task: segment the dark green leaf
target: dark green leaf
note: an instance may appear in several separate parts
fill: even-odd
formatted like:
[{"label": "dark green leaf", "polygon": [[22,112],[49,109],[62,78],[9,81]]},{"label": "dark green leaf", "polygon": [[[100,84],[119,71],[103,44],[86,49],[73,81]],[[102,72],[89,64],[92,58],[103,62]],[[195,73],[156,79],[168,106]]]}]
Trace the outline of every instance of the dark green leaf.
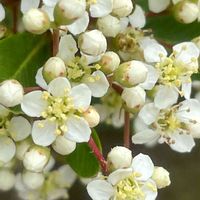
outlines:
[{"label": "dark green leaf", "polygon": [[[67,157],[67,162],[78,175],[82,177],[89,177],[93,176],[97,174],[99,170],[99,165],[98,161],[92,152],[90,148],[87,143],[80,143],[82,144],[77,144],[76,150],[69,155]],[[99,148],[101,149],[101,146],[100,141],[96,132],[97,131],[93,131],[92,138],[93,136],[94,140]]]},{"label": "dark green leaf", "polygon": [[37,36],[27,33],[23,33],[12,36],[0,41],[0,82],[7,79],[15,79],[21,82],[25,86],[31,86],[35,85],[35,76],[38,68],[41,67],[50,55],[50,43],[49,36],[46,34],[41,36]]}]

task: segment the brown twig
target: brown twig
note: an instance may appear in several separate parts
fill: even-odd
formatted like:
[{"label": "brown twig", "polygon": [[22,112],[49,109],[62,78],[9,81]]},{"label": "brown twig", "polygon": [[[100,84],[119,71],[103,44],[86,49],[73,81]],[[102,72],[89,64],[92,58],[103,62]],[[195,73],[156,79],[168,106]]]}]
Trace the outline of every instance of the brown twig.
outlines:
[{"label": "brown twig", "polygon": [[59,29],[53,29],[52,39],[53,41],[53,56],[56,56],[58,52],[59,46]]},{"label": "brown twig", "polygon": [[124,124],[124,146],[128,148],[130,147],[130,119],[129,112],[125,111],[124,118],[125,123]]},{"label": "brown twig", "polygon": [[24,88],[24,92],[25,94],[36,90],[42,90],[44,89],[38,86],[34,86],[36,87],[28,87]]},{"label": "brown twig", "polygon": [[92,137],[90,137],[90,141],[89,139],[88,144],[95,156],[98,160],[101,166],[102,171],[106,174],[108,170],[107,167],[107,163],[105,159],[100,151],[97,146]]}]

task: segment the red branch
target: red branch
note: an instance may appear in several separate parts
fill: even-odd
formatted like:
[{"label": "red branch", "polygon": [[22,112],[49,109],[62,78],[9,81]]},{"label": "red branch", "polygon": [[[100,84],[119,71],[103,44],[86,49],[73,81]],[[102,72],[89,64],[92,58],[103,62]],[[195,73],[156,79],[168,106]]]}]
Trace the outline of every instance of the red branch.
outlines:
[{"label": "red branch", "polygon": [[59,29],[54,29],[53,32],[52,36],[53,44],[53,56],[56,56],[58,52],[59,46]]},{"label": "red branch", "polygon": [[131,147],[130,146],[130,119],[129,112],[125,111],[124,120],[125,121],[124,126],[124,146],[127,148]]},{"label": "red branch", "polygon": [[43,90],[41,87],[37,86],[33,87],[28,87],[24,88],[24,93],[28,93],[36,90]]},{"label": "red branch", "polygon": [[98,160],[101,166],[102,171],[105,173],[107,173],[108,169],[107,168],[107,163],[105,159],[100,151],[97,146],[92,137],[90,137],[90,141],[89,139],[88,144],[89,146],[93,152],[95,156]]}]

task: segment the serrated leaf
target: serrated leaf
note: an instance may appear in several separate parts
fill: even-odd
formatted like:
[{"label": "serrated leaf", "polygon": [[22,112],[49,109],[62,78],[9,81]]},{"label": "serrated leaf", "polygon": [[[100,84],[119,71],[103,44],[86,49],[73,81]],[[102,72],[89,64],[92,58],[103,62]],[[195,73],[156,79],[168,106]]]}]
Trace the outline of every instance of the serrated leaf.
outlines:
[{"label": "serrated leaf", "polygon": [[[97,159],[94,155],[87,143],[80,143],[82,144],[77,144],[76,150],[69,155],[67,157],[67,162],[78,175],[82,177],[91,177],[97,174],[99,170],[99,163]],[[97,145],[100,149],[101,151],[101,146],[100,141],[96,132],[97,131],[93,132],[92,136]]]},{"label": "serrated leaf", "polygon": [[51,51],[49,36],[47,34],[40,36],[33,35],[28,33],[19,33],[21,34],[14,35],[5,39],[0,41],[0,82],[7,79],[15,79],[22,83],[24,87],[25,86],[31,86],[35,85],[35,76],[38,68],[41,67],[50,55],[50,49]]}]

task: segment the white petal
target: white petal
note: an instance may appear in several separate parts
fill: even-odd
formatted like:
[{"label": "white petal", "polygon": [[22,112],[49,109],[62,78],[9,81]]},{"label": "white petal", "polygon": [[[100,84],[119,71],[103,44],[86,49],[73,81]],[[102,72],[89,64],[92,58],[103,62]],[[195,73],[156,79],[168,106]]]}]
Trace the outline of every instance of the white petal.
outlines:
[{"label": "white petal", "polygon": [[42,99],[42,91],[34,91],[24,95],[24,96],[23,100],[21,104],[21,107],[23,111],[24,112],[28,115],[32,117],[40,117],[42,112],[46,109],[47,105],[47,102]]},{"label": "white petal", "polygon": [[0,23],[5,17],[5,12],[4,8],[0,2]]},{"label": "white petal", "polygon": [[136,5],[134,12],[130,15],[129,16],[130,23],[133,27],[138,28],[143,28],[145,26],[146,22],[145,14],[143,10],[140,6]]},{"label": "white petal", "polygon": [[8,116],[10,112],[7,108],[0,104],[0,117],[4,117]]},{"label": "white petal", "polygon": [[97,97],[101,97],[105,95],[109,87],[109,83],[106,77],[103,72],[102,72],[98,70],[94,72],[93,72],[92,76],[97,77],[97,80],[93,82],[86,82],[86,83],[92,92],[92,96]]},{"label": "white petal", "polygon": [[122,17],[124,18],[120,18],[120,28],[121,26],[120,30],[123,31],[128,27],[129,21],[128,17]]},{"label": "white petal", "polygon": [[39,4],[40,4],[40,0],[21,0],[21,9],[22,13],[26,13],[28,11],[33,8],[38,8]]},{"label": "white petal", "polygon": [[150,38],[152,37],[147,36],[142,38],[140,38],[142,39],[138,41],[140,45],[141,48],[143,49],[150,45],[157,44],[159,43],[154,39]]},{"label": "white petal", "polygon": [[43,67],[42,67],[40,68],[39,68],[36,74],[36,77],[35,77],[37,85],[38,85],[42,88],[46,90],[47,90],[48,86],[46,82],[43,77],[42,73]]},{"label": "white petal", "polygon": [[54,7],[58,1],[59,0],[43,0],[43,3],[47,6]]},{"label": "white petal", "polygon": [[134,119],[134,125],[133,123],[134,127],[134,130],[136,133],[142,131],[146,129],[148,129],[148,125],[144,123],[144,122],[141,118],[137,117]]},{"label": "white petal", "polygon": [[72,88],[70,96],[72,96],[73,100],[74,106],[76,109],[87,110],[90,104],[91,100],[91,91],[87,85],[85,84],[82,84],[78,85]]},{"label": "white petal", "polygon": [[144,192],[145,196],[145,200],[155,200],[157,196],[158,192],[157,193],[157,188],[156,184],[153,180],[149,179],[142,187],[142,191]]},{"label": "white petal", "polygon": [[39,120],[34,122],[32,130],[32,138],[35,144],[43,146],[48,146],[54,142],[56,138],[56,125],[54,121],[54,123],[49,121],[50,120],[43,120],[39,121]]},{"label": "white petal", "polygon": [[54,11],[54,7],[46,6],[48,5],[44,5],[40,8],[45,11],[49,17],[50,21],[53,22],[54,21],[54,17],[53,13]]},{"label": "white petal", "polygon": [[159,73],[158,72],[155,68],[150,65],[145,64],[145,65],[148,70],[147,77],[145,81],[143,83],[139,84],[141,87],[147,90],[149,90],[153,89],[153,88],[155,85],[159,77]]},{"label": "white petal", "polygon": [[16,150],[15,144],[14,144],[13,140],[6,136],[0,136],[0,161],[7,163],[9,161],[14,157]]},{"label": "white petal", "polygon": [[76,143],[66,139],[64,136],[57,136],[56,140],[55,141],[52,146],[54,150],[58,153],[62,155],[67,155],[71,153],[75,150],[76,146]]},{"label": "white petal", "polygon": [[104,180],[93,180],[95,181],[91,181],[87,186],[87,189],[88,193],[92,199],[93,200],[109,200],[114,194],[114,190],[111,184],[110,184]]},{"label": "white petal", "polygon": [[187,152],[191,152],[192,148],[196,145],[195,144],[193,137],[191,135],[185,134],[184,134],[175,133],[171,135],[171,139],[175,141],[175,143],[174,144],[170,144],[170,147],[174,150],[178,152],[184,153]]},{"label": "white petal", "polygon": [[156,121],[156,119],[158,116],[160,110],[159,109],[155,107],[154,103],[149,103],[145,105],[144,105],[142,109],[140,111],[138,115],[147,125],[149,125],[155,121]]},{"label": "white petal", "polygon": [[85,119],[81,117],[75,116],[71,116],[73,117],[68,118],[66,124],[67,128],[67,132],[64,133],[64,135],[66,138],[75,142],[85,142],[89,141],[90,136],[91,132],[91,128],[90,130],[89,125]]},{"label": "white petal", "polygon": [[153,62],[159,62],[160,60],[160,55],[165,56],[163,57],[167,56],[167,52],[163,46],[157,43],[153,43],[151,44],[145,48],[144,49],[144,55],[145,61],[150,63]]},{"label": "white petal", "polygon": [[78,50],[76,43],[76,42],[72,36],[73,35],[63,35],[65,36],[61,37],[59,45],[59,50],[57,56],[64,60],[65,63],[67,63],[72,60],[75,56],[75,54]]},{"label": "white petal", "polygon": [[108,177],[108,183],[109,181],[112,185],[116,185],[118,182],[131,175],[133,172],[132,168],[128,168],[124,169],[119,169],[111,173]]},{"label": "white petal", "polygon": [[156,132],[150,129],[146,129],[146,130],[141,131],[132,136],[132,142],[135,144],[143,144],[155,141],[156,140],[160,137]]},{"label": "white petal", "polygon": [[139,154],[133,158],[132,163],[132,167],[134,171],[135,172],[140,174],[140,175],[137,179],[142,181],[146,181],[147,180],[152,176],[154,169],[154,165],[151,159],[148,155],[145,155],[141,153]]},{"label": "white petal", "polygon": [[179,44],[178,44],[174,46],[173,45],[173,50],[177,52],[178,54],[176,56],[177,59],[183,61],[181,62],[190,63],[192,58],[198,58],[199,54],[199,50],[196,45],[192,42],[184,42]]},{"label": "white petal", "polygon": [[79,34],[83,32],[87,29],[89,22],[89,16],[87,12],[85,11],[84,15],[80,18],[76,20],[76,21],[69,25],[67,27],[70,32],[75,35]]},{"label": "white petal", "polygon": [[9,125],[8,130],[12,138],[16,141],[20,141],[24,139],[30,135],[31,131],[31,125],[28,120],[23,117],[19,116],[17,117],[13,117],[10,122]]},{"label": "white petal", "polygon": [[58,97],[63,97],[66,93],[67,90],[69,92],[71,88],[70,82],[69,82],[67,78],[61,77],[59,77],[55,79],[50,82],[48,86],[48,92],[50,92],[53,96]]},{"label": "white petal", "polygon": [[103,17],[109,14],[110,13],[111,13],[113,5],[112,2],[112,0],[97,0],[96,3],[90,5],[90,11],[91,17],[97,18],[98,17]]},{"label": "white petal", "polygon": [[160,87],[156,93],[154,101],[156,107],[157,107],[161,109],[166,108],[176,103],[178,99],[178,92],[174,87],[166,86],[160,86]]},{"label": "white petal", "polygon": [[96,62],[100,60],[102,55],[95,56],[87,55],[82,52],[81,51],[82,58],[83,56],[85,60],[86,59],[88,65]]},{"label": "white petal", "polygon": [[192,87],[192,83],[190,82],[188,83],[182,83],[182,90],[183,94],[186,99],[190,99],[191,91]]},{"label": "white petal", "polygon": [[170,0],[158,0],[160,1],[156,0],[148,0],[149,7],[150,11],[155,12],[153,13],[158,13],[163,11],[169,6],[170,2]]}]

